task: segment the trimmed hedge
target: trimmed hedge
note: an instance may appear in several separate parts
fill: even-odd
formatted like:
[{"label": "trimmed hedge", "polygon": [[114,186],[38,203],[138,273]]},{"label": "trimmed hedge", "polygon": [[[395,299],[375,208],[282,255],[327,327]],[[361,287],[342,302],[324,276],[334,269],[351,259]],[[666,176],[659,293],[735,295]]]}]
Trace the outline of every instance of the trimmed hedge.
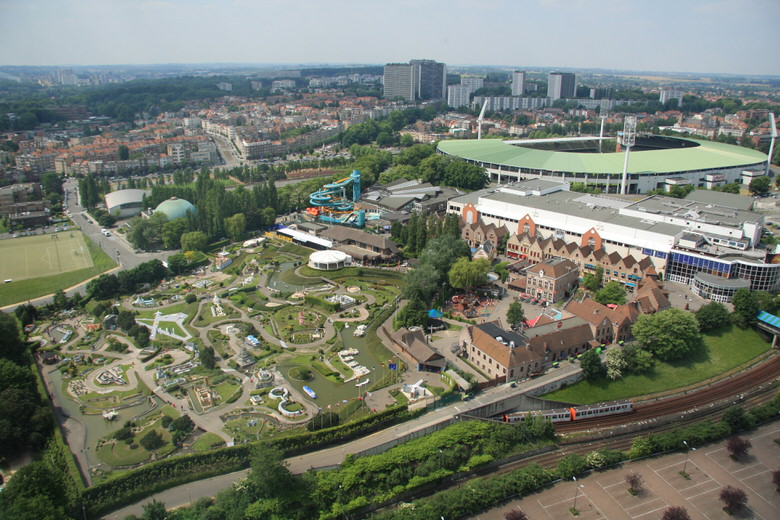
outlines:
[{"label": "trimmed hedge", "polygon": [[157,492],[189,482],[237,471],[249,466],[252,447],[258,443],[268,443],[282,450],[286,456],[298,455],[351,440],[418,416],[422,412],[409,412],[406,407],[393,407],[346,424],[313,432],[302,431],[301,433],[204,452],[173,457],[151,463],[85,490],[82,496],[82,500],[90,516],[98,516]]}]

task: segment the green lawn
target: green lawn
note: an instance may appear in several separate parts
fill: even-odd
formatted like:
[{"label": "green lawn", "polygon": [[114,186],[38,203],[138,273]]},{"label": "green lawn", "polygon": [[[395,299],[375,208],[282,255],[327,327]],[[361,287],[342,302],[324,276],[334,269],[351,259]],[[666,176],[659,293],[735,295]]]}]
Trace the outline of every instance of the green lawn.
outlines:
[{"label": "green lawn", "polygon": [[224,446],[225,444],[224,439],[215,433],[207,432],[199,437],[193,444],[192,448],[195,452],[199,452],[206,451],[215,447]]},{"label": "green lawn", "polygon": [[96,245],[84,235],[81,235],[91,257],[92,267],[84,268],[53,275],[15,281],[8,284],[4,284],[3,289],[0,293],[0,306],[26,301],[53,293],[60,289],[66,289],[94,276],[98,275],[113,268],[116,264]]},{"label": "green lawn", "polygon": [[704,347],[701,352],[688,359],[671,363],[657,363],[653,372],[642,375],[629,375],[619,380],[611,382],[607,380],[583,381],[544,396],[548,399],[580,404],[586,404],[645,395],[683,387],[711,378],[719,376],[747,362],[768,350],[771,346],[753,328],[745,330],[730,326],[704,336]]},{"label": "green lawn", "polygon": [[219,401],[216,403],[219,404],[223,403],[228,399],[235,393],[240,389],[241,385],[234,380],[230,379],[222,382],[214,387],[213,389],[219,396]]}]

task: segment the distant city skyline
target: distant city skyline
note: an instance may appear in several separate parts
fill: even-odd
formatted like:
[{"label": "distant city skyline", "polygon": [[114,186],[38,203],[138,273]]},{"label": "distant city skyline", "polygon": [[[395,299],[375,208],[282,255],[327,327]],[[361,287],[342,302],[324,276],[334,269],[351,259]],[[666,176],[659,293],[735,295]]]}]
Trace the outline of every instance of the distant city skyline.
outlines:
[{"label": "distant city skyline", "polygon": [[0,65],[56,66],[225,63],[240,64],[380,64],[425,58],[445,63],[450,67],[488,65],[523,68],[600,69],[715,74],[780,75],[780,62],[772,52],[780,46],[780,37],[773,26],[780,18],[780,3],[776,0],[597,0],[483,0],[479,2],[460,0],[326,0],[299,0],[294,2],[255,0],[0,0]]}]

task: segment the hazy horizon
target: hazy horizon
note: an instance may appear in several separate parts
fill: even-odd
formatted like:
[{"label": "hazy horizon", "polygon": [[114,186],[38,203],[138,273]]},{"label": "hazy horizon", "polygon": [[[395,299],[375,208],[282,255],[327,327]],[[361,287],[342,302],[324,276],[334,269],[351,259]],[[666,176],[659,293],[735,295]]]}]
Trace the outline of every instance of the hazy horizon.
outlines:
[{"label": "hazy horizon", "polygon": [[0,66],[96,67],[101,66],[217,65],[262,66],[302,65],[315,66],[379,65],[419,58],[435,59],[453,67],[477,67],[603,70],[612,71],[771,76],[780,75],[780,62],[771,55],[780,42],[772,23],[780,18],[780,2],[773,0],[706,0],[641,2],[629,0],[531,0],[527,1],[487,0],[478,3],[459,0],[384,0],[301,0],[294,2],[235,0],[0,0]]}]

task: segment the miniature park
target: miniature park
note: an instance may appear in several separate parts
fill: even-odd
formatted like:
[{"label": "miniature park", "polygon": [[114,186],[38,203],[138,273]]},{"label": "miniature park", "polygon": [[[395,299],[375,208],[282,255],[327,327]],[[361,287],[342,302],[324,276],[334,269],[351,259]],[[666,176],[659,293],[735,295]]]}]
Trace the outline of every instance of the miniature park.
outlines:
[{"label": "miniature park", "polygon": [[[368,269],[344,268],[324,274],[305,265],[310,249],[272,237],[254,241],[251,247],[224,248],[215,258],[232,258],[229,267],[219,270],[204,265],[188,276],[164,282],[150,292],[106,303],[121,315],[128,310],[137,324],[148,329],[149,344],[141,349],[117,322],[117,314],[110,314],[101,321],[88,314],[61,316],[57,322],[42,325],[30,335],[43,343],[41,360],[58,366],[50,375],[53,391],[66,416],[74,417],[85,426],[84,455],[95,483],[117,470],[127,469],[172,453],[199,451],[271,436],[305,424],[318,415],[333,424],[374,412],[365,402],[366,396],[394,381],[401,363],[367,329],[384,321],[394,309],[403,273],[391,270],[382,271],[380,276]],[[204,346],[211,354],[204,360]],[[414,397],[398,395],[405,402]]]}]

